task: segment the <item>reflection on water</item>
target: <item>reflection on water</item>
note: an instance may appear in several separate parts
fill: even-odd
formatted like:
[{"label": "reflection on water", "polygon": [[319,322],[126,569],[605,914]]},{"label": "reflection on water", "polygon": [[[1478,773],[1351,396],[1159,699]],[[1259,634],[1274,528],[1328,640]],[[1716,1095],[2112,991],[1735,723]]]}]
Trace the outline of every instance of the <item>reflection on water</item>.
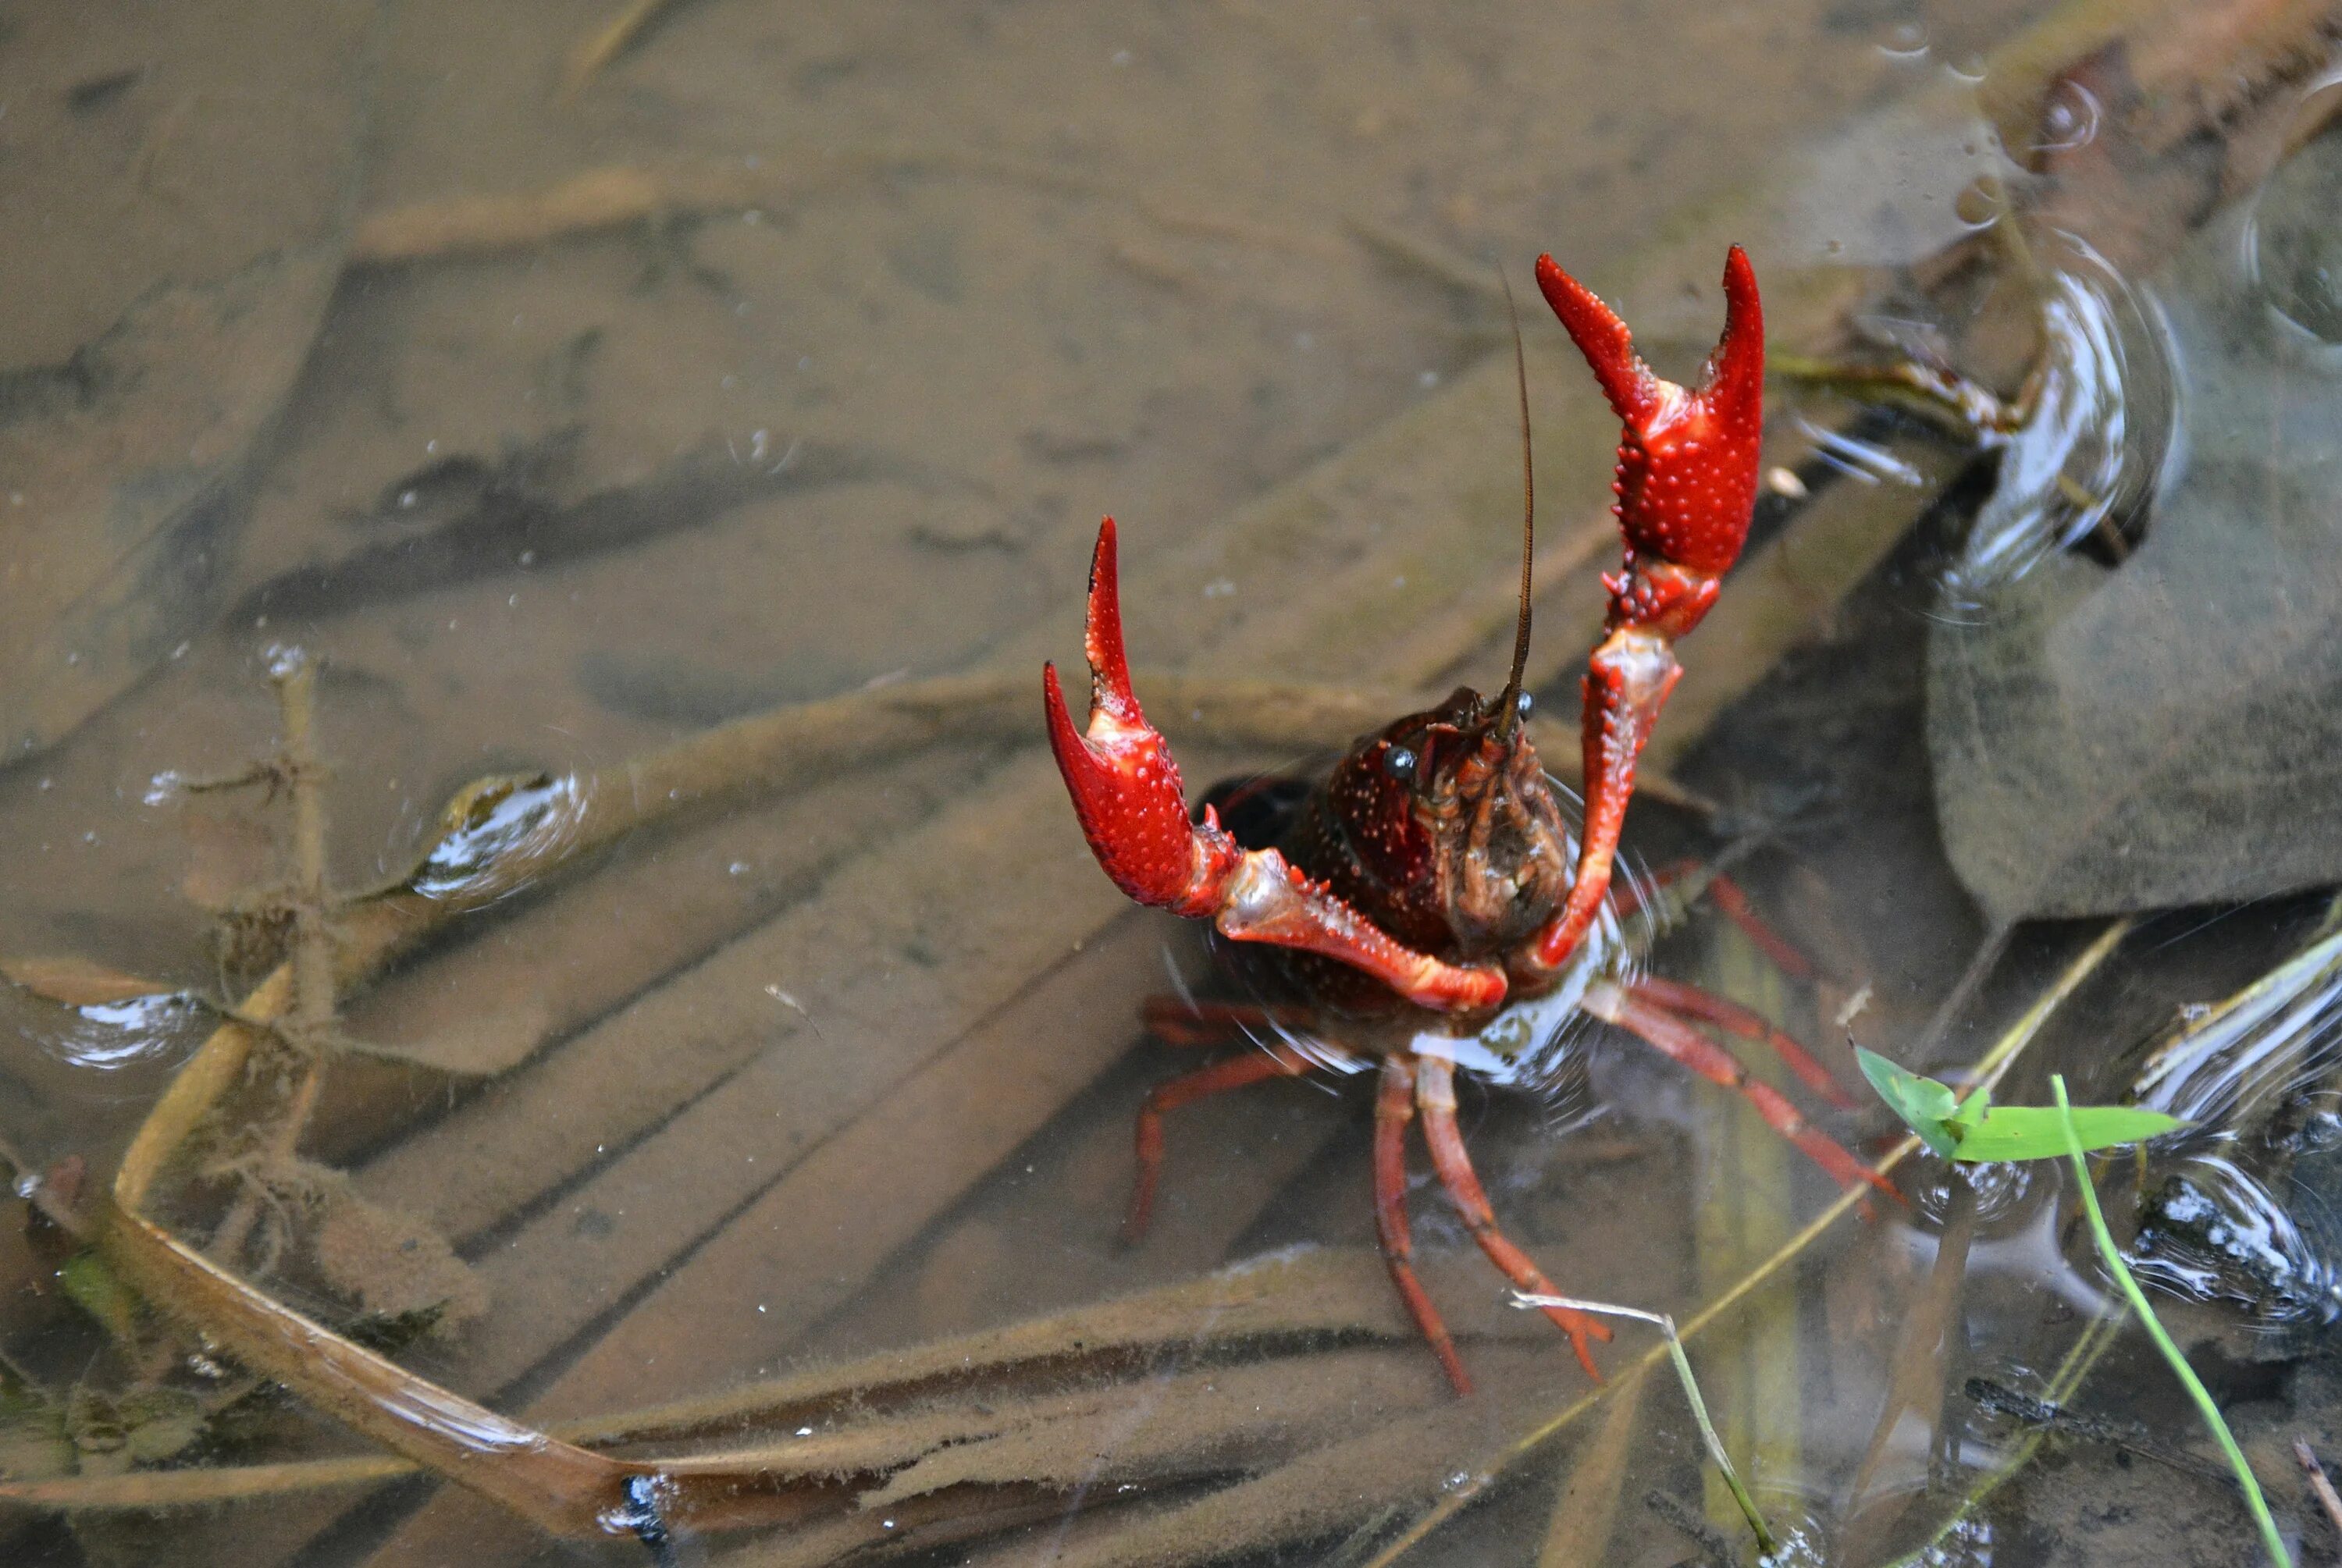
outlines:
[{"label": "reflection on water", "polygon": [[[575,775],[538,776],[487,780],[451,803],[442,815],[451,826],[435,841],[410,881],[414,891],[426,898],[474,901],[477,884],[501,866],[554,862],[586,814],[590,802],[591,785]],[[525,880],[499,892],[505,897],[527,885]]]},{"label": "reflection on water", "polygon": [[2318,940],[2227,1001],[2206,1010],[2149,1054],[2134,1089],[2138,1103],[2184,1118],[2193,1126],[2173,1139],[2157,1165],[2157,1185],[2144,1199],[2135,1255],[2143,1275],[2199,1300],[2224,1299],[2244,1303],[2265,1330],[2328,1323],[2342,1313],[2342,1239],[2332,1207],[2338,1194],[2320,1176],[2331,1146],[2337,1046],[2342,1044],[2342,935]]},{"label": "reflection on water", "polygon": [[[2313,160],[2305,159],[2280,169],[2250,199],[2249,213],[2240,233],[2242,270],[2273,316],[2297,333],[2304,345],[2331,347],[2342,344],[2342,260]],[[2332,111],[2332,100],[2342,92],[2342,74],[2328,70],[2304,87],[2296,134],[2304,138],[2314,137]]]},{"label": "reflection on water", "polygon": [[2039,350],[2007,431],[1981,433],[2000,455],[1993,488],[1944,577],[1947,604],[1955,613],[1974,613],[2054,551],[2071,549],[2095,534],[2107,534],[2117,561],[2134,549],[2142,513],[2156,484],[2176,472],[2175,443],[2184,424],[2176,357],[2155,302],[2082,241],[2061,235],[2039,285]]},{"label": "reflection on water", "polygon": [[167,994],[130,998],[122,1002],[85,1004],[66,1009],[74,1020],[61,1030],[30,1029],[25,1031],[43,1051],[75,1067],[110,1072],[135,1065],[165,1065],[192,1048],[199,1031],[210,1023],[213,1012],[197,998],[184,994]]},{"label": "reflection on water", "polygon": [[2331,1074],[2337,1045],[2342,1045],[2342,934],[2316,942],[2235,996],[2191,1019],[2177,1037],[2152,1054],[2135,1085],[2137,1103],[2192,1123],[2200,1140],[2228,1141],[2267,1128],[2279,1112]]},{"label": "reflection on water", "polygon": [[2132,1257],[2141,1277],[2198,1300],[2223,1298],[2242,1302],[2272,1330],[2309,1319],[2323,1324],[2342,1314],[2342,1277],[2337,1277],[2333,1221],[2304,1227],[2294,1210],[2297,1206],[2315,1215],[2324,1198],[2306,1192],[2288,1195],[2290,1203],[2230,1161],[2206,1155],[2190,1161],[2150,1199]]}]

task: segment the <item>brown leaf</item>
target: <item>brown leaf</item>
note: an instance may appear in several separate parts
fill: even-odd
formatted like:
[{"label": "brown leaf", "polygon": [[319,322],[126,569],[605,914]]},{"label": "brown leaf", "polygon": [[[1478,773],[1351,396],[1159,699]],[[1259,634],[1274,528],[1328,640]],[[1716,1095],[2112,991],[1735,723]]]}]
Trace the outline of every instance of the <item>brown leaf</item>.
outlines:
[{"label": "brown leaf", "polygon": [[15,984],[43,998],[72,1007],[108,1004],[149,995],[166,994],[181,988],[170,984],[129,975],[85,958],[66,955],[20,957],[0,960],[0,974]]},{"label": "brown leaf", "polygon": [[453,1324],[479,1315],[486,1309],[486,1293],[470,1266],[455,1256],[446,1241],[414,1218],[361,1198],[337,1173],[322,1173],[319,1185],[324,1212],[313,1242],[318,1268],[329,1284],[356,1302],[366,1313],[394,1319],[435,1313],[440,1325]]}]

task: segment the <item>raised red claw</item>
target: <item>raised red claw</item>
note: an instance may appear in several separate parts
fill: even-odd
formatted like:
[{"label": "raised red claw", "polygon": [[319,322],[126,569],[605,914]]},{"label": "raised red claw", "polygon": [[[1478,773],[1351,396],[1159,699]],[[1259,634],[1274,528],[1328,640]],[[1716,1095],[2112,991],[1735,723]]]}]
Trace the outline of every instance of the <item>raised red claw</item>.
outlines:
[{"label": "raised red claw", "polygon": [[1053,664],[1045,666],[1045,710],[1050,743],[1084,832],[1101,866],[1122,891],[1139,903],[1214,921],[1227,936],[1315,951],[1350,964],[1424,1006],[1466,1010],[1494,1005],[1505,996],[1508,983],[1494,966],[1454,966],[1396,942],[1319,884],[1311,883],[1274,850],[1246,852],[1218,824],[1209,807],[1201,824],[1189,820],[1178,770],[1161,734],[1146,723],[1131,686],[1120,624],[1115,524],[1109,516],[1102,524],[1091,569],[1085,648],[1092,671],[1092,704],[1087,732],[1076,729]]},{"label": "raised red claw", "polygon": [[1541,290],[1589,364],[1623,426],[1614,487],[1625,552],[1621,573],[1604,578],[1611,594],[1604,640],[1590,655],[1583,687],[1582,742],[1587,817],[1569,901],[1536,937],[1535,962],[1550,969],[1565,962],[1597,914],[1606,894],[1640,750],[1681,672],[1672,644],[1705,617],[1745,542],[1754,507],[1762,429],[1763,323],[1756,282],[1745,251],[1733,245],[1724,273],[1726,326],[1695,393],[1656,376],[1633,350],[1630,332],[1618,315],[1546,255],[1536,271]]},{"label": "raised red claw", "polygon": [[1103,521],[1091,566],[1085,644],[1092,673],[1091,713],[1086,735],[1076,730],[1053,664],[1045,666],[1045,704],[1051,745],[1089,845],[1109,877],[1133,900],[1192,916],[1216,914],[1221,890],[1244,853],[1212,820],[1200,831],[1190,824],[1179,773],[1163,736],[1148,724],[1131,688],[1119,614],[1116,527],[1110,516]]}]

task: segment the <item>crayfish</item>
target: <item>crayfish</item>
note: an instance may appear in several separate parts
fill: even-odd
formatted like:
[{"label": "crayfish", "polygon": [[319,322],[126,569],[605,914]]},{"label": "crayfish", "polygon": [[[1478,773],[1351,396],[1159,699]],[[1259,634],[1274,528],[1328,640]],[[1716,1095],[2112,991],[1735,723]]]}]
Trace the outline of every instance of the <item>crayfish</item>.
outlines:
[{"label": "crayfish", "polygon": [[[1184,1102],[1326,1064],[1380,1057],[1372,1162],[1380,1248],[1397,1290],[1458,1393],[1472,1386],[1451,1337],[1415,1273],[1405,1193],[1405,1132],[1417,1113],[1437,1176],[1486,1255],[1524,1293],[1556,1294],[1538,1266],[1499,1230],[1456,1119],[1455,1067],[1502,1068],[1549,1049],[1577,1011],[1626,1029],[1696,1074],[1744,1094],[1765,1120],[1843,1183],[1887,1185],[1700,1031],[1698,1023],[1769,1043],[1811,1087],[1847,1103],[1825,1069],[1758,1016],[1718,997],[1632,973],[1609,884],[1640,751],[1681,670],[1673,647],[1711,608],[1750,528],[1757,477],[1764,352],[1760,297],[1746,254],[1733,246],[1723,275],[1726,324],[1696,392],[1657,377],[1636,353],[1626,323],[1546,255],[1537,261],[1537,282],[1623,423],[1614,487],[1625,556],[1583,684],[1584,819],[1539,764],[1524,725],[1535,502],[1526,478],[1521,596],[1509,679],[1493,701],[1467,688],[1359,740],[1321,782],[1254,781],[1216,791],[1191,819],[1176,764],[1132,691],[1122,636],[1114,519],[1102,524],[1090,572],[1086,642],[1093,688],[1086,732],[1076,730],[1053,665],[1044,670],[1047,733],[1084,833],[1104,871],[1135,901],[1210,921],[1255,971],[1271,971],[1302,1010],[1214,1004],[1182,1020],[1260,1046],[1157,1086],[1137,1118],[1138,1173],[1126,1233],[1146,1229],[1162,1154],[1162,1114]],[[1546,1309],[1596,1378],[1589,1341],[1610,1337],[1597,1319],[1556,1305]],[[1527,385],[1516,355],[1526,455]]]}]

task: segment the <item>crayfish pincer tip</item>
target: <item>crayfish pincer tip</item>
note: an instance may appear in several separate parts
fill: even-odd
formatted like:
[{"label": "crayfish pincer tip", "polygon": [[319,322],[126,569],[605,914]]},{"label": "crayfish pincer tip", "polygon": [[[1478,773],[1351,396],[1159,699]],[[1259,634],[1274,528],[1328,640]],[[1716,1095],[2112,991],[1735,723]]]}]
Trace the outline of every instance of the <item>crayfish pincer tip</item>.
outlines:
[{"label": "crayfish pincer tip", "polygon": [[1746,404],[1742,416],[1754,419],[1761,394],[1764,356],[1764,327],[1761,300],[1752,265],[1745,250],[1736,244],[1728,252],[1722,282],[1726,303],[1725,324],[1702,390],[1717,402]]},{"label": "crayfish pincer tip", "polygon": [[1536,276],[1542,294],[1590,366],[1608,403],[1622,420],[1638,427],[1653,415],[1657,404],[1656,379],[1633,349],[1631,330],[1608,305],[1562,268],[1550,255],[1542,255],[1536,263]]},{"label": "crayfish pincer tip", "polygon": [[1103,707],[1121,720],[1142,722],[1130,681],[1120,616],[1116,525],[1110,516],[1103,520],[1091,566],[1086,618],[1085,650],[1092,673],[1092,707]]}]

